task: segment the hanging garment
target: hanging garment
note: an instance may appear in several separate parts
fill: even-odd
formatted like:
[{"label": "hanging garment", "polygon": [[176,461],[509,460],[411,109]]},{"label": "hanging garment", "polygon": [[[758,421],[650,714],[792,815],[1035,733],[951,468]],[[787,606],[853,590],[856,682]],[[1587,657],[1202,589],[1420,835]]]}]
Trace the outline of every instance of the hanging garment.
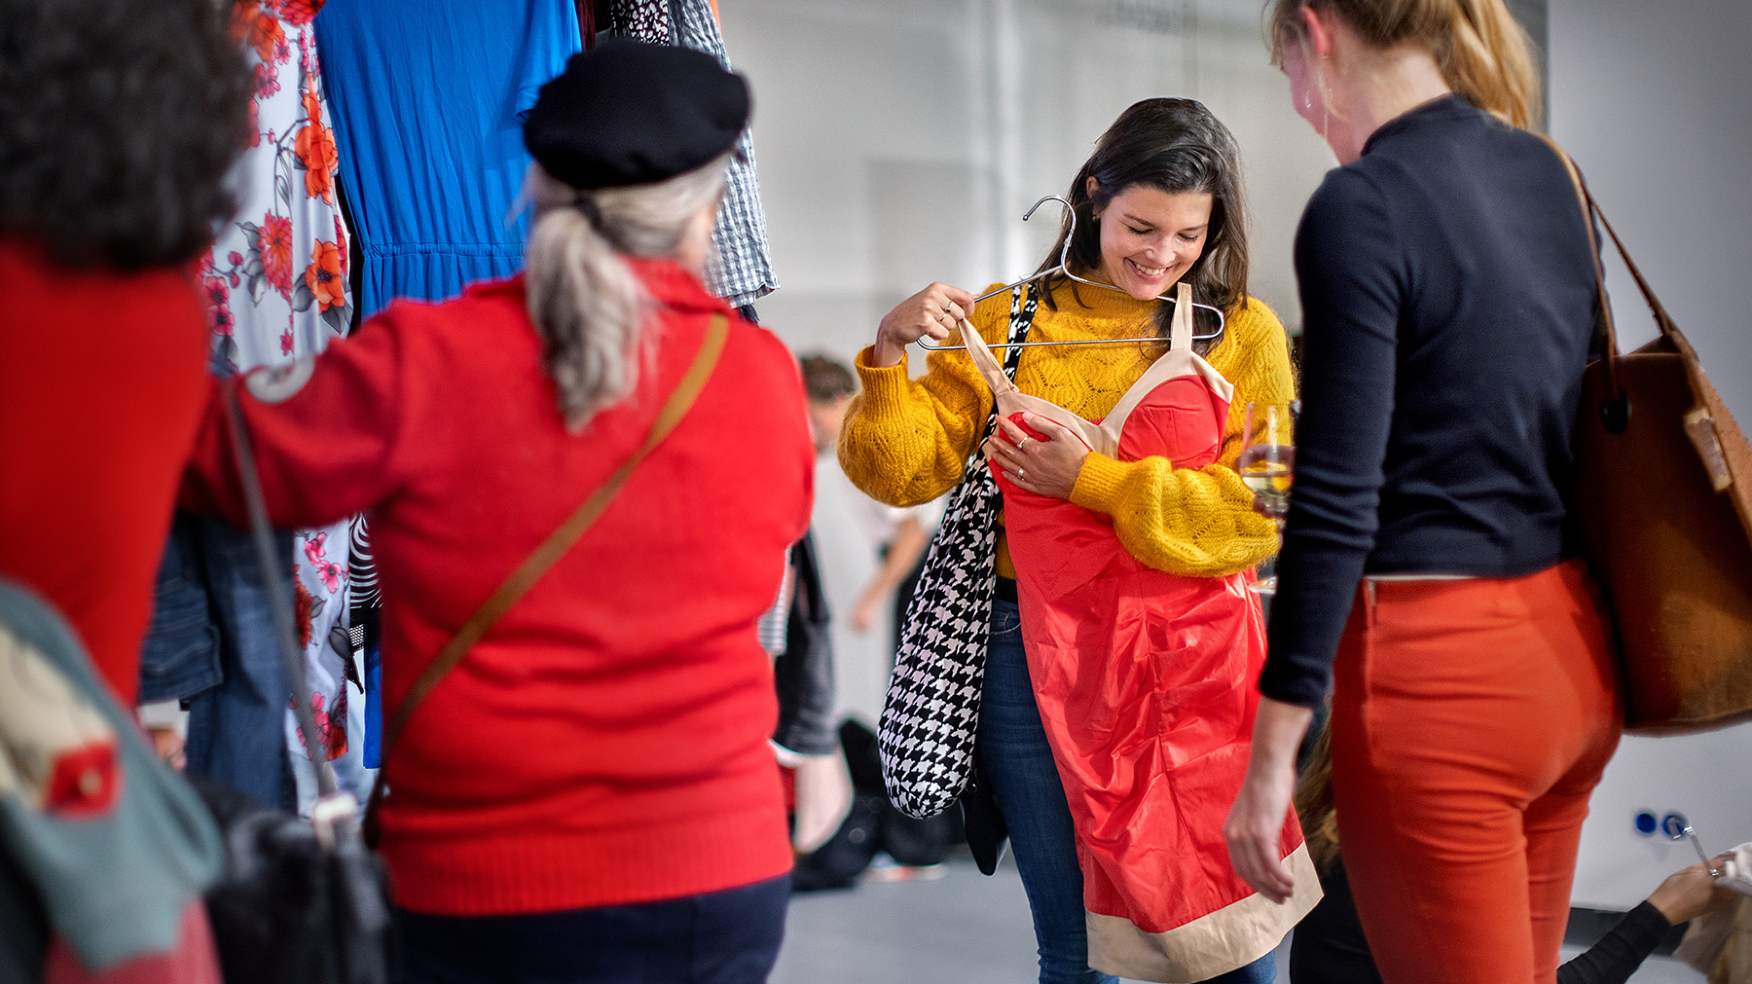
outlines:
[{"label": "hanging garment", "polygon": [[568,58],[582,48],[576,9],[571,0],[520,0],[508,3],[439,0],[419,5],[417,16],[396,0],[329,0],[316,20],[317,44],[334,119],[341,174],[363,256],[360,305],[367,318],[397,297],[436,301],[457,295],[470,282],[509,276],[522,267],[528,216],[513,214],[530,160],[522,141],[522,118],[535,100],[539,87],[562,71]]},{"label": "hanging garment", "polygon": [[652,44],[669,44],[671,40],[670,0],[611,0],[609,7],[610,22],[607,29],[617,36],[629,38]]},{"label": "hanging garment", "polygon": [[[736,307],[746,307],[779,287],[773,272],[765,219],[756,172],[751,130],[743,131],[728,167],[726,188],[713,233],[714,249],[703,280],[709,292]],[[728,71],[731,67],[715,11],[710,0],[612,0],[608,25],[599,33],[654,43],[671,44],[710,54]]]},{"label": "hanging garment", "polygon": [[[291,690],[281,663],[271,612],[271,592],[293,593],[283,576],[271,577],[262,570],[250,537],[221,520],[180,512],[165,551],[151,631],[142,652],[142,696],[151,699],[183,698],[189,710],[186,750],[187,772],[214,780],[266,804],[292,809],[289,750],[284,723],[289,713]],[[149,677],[160,652],[180,653],[195,663],[205,658],[202,647],[211,647],[211,657],[220,671],[218,684],[193,693],[159,690],[163,684],[194,678],[184,674]],[[290,535],[278,534],[274,543],[285,570],[292,568]]]},{"label": "hanging garment", "polygon": [[833,709],[835,684],[830,610],[823,590],[819,562],[812,535],[807,533],[790,551],[791,590],[785,602],[782,651],[775,660],[774,672],[779,708],[779,723],[772,740],[776,745],[802,756],[837,754],[839,746]]},{"label": "hanging garment", "polygon": [[[1006,534],[1016,569],[1024,640],[1039,710],[1072,813],[1085,884],[1090,966],[1128,978],[1159,981],[1200,981],[1242,967],[1271,952],[1321,895],[1295,816],[1285,821],[1280,847],[1296,878],[1295,897],[1281,906],[1257,894],[1233,872],[1221,828],[1245,774],[1258,695],[1253,685],[1265,658],[1261,608],[1240,574],[1219,578],[1181,576],[1151,568],[1127,553],[1106,517],[1072,503],[1026,492],[999,472],[995,475],[1004,497]],[[1219,457],[1233,387],[1192,349],[1191,288],[1181,285],[1169,349],[1131,386],[1104,420],[1096,424],[1014,388],[976,330],[963,328],[970,355],[995,395],[998,412],[1018,423],[1027,411],[1066,427],[1090,449],[1127,462],[1162,455],[1181,468],[1205,468]]]},{"label": "hanging garment", "polygon": [[[341,172],[362,258],[359,305],[367,318],[398,297],[436,302],[456,295],[472,282],[510,276],[522,268],[528,217],[515,209],[531,159],[522,143],[522,121],[543,83],[559,74],[582,45],[576,5],[568,0],[528,0],[499,4],[441,0],[422,5],[417,18],[393,0],[329,0],[317,20],[317,46],[334,117]],[[376,768],[380,726],[375,601],[357,606],[353,619],[366,628],[357,646],[365,664],[367,698],[365,767]],[[375,583],[376,574],[366,555],[350,568],[353,576]],[[344,532],[327,542],[337,563],[345,564],[347,537]]]},{"label": "hanging garment", "polygon": [[311,21],[324,0],[268,5],[252,0],[235,5],[233,25],[252,75],[249,146],[233,170],[230,182],[241,204],[236,219],[221,228],[201,270],[213,336],[215,367],[225,375],[291,361],[323,350],[330,339],[346,334],[352,312],[347,263],[349,243],[334,190],[338,155],[321,78]]},{"label": "hanging garment", "polygon": [[[347,331],[352,316],[347,233],[335,192],[336,153],[311,24],[324,0],[282,5],[247,0],[234,6],[233,27],[252,77],[248,146],[229,177],[240,206],[236,218],[220,228],[200,268],[211,336],[211,368],[222,377],[313,356]],[[303,754],[273,651],[272,629],[248,537],[219,522],[180,521],[160,567],[152,626],[143,649],[142,699],[192,698],[190,768],[277,804],[286,745]],[[345,523],[292,533],[293,593],[299,638],[325,746],[333,757],[347,749],[345,662],[327,640],[345,612]],[[252,674],[238,668],[263,652],[269,656]],[[219,664],[231,667],[230,674],[213,674]]]}]

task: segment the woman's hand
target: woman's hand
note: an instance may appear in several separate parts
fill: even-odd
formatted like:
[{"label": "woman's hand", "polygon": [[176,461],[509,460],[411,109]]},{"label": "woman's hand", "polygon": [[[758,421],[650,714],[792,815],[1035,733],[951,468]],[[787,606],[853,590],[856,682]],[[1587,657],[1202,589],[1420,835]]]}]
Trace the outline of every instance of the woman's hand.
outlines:
[{"label": "woman's hand", "polygon": [[873,352],[873,362],[878,367],[888,367],[900,364],[905,360],[905,346],[925,336],[939,341],[947,338],[959,319],[970,316],[974,306],[973,294],[942,283],[933,283],[925,289],[901,302],[882,319]]},{"label": "woman's hand", "polygon": [[1046,435],[1045,441],[1033,438],[1010,420],[1000,417],[998,421],[1000,432],[987,441],[985,448],[988,457],[999,465],[1012,483],[1029,492],[1056,499],[1069,499],[1089,449],[1077,435],[1053,421],[1032,413],[1023,413],[1024,421],[1036,431]]},{"label": "woman's hand", "polygon": [[1248,771],[1224,828],[1232,864],[1240,877],[1265,897],[1280,904],[1290,899],[1296,883],[1280,856],[1282,829],[1296,788],[1295,754],[1312,718],[1312,710],[1262,696],[1256,720]]},{"label": "woman's hand", "polygon": [[[1705,864],[1698,864],[1683,869],[1671,875],[1646,900],[1656,908],[1671,925],[1678,925],[1696,918],[1722,906],[1735,897],[1735,893],[1730,889],[1718,886]],[[1732,854],[1725,854],[1713,859],[1711,863],[1719,869]]]},{"label": "woman's hand", "polygon": [[859,598],[849,613],[848,620],[850,627],[859,634],[867,633],[874,625],[881,610],[881,604],[884,599],[881,594],[866,590]]}]

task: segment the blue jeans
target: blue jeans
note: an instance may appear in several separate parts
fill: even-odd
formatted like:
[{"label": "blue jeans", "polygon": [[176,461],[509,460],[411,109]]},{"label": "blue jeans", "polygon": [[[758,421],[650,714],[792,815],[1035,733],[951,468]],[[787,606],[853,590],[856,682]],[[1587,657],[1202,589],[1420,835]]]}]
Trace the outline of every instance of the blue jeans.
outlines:
[{"label": "blue jeans", "polygon": [[[290,578],[264,578],[250,534],[216,519],[179,514],[166,548],[156,587],[154,618],[142,648],[142,699],[184,698],[190,714],[186,744],[188,770],[244,792],[266,806],[293,809],[297,804],[286,744],[285,721],[291,690],[282,662],[269,605],[272,589],[292,595]],[[274,543],[284,571],[291,571],[291,537],[277,532]]]},{"label": "blue jeans", "polygon": [[396,922],[404,963],[406,984],[765,984],[778,956],[790,892],[790,877],[783,876],[734,889],[650,903],[509,916],[465,917],[425,915],[397,909]]},{"label": "blue jeans", "polygon": [[[1118,979],[1089,969],[1081,871],[1077,859],[1075,834],[1064,790],[1039,716],[1023,646],[1019,606],[999,598],[994,606],[978,728],[978,749],[994,795],[1008,826],[1012,849],[1030,905],[1038,947],[1041,984],[1113,984]],[[1258,961],[1210,980],[1212,984],[1271,984],[1276,978],[1275,958],[1270,953]]]}]

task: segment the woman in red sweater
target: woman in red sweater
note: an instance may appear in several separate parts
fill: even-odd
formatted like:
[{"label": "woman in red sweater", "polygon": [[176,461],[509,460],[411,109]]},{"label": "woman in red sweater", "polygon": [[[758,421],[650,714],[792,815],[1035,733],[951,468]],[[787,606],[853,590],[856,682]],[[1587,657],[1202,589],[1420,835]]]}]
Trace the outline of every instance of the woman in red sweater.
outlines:
[{"label": "woman in red sweater", "polygon": [[[386,759],[380,848],[391,869],[410,981],[763,981],[777,955],[791,862],[778,772],[767,742],[777,719],[770,663],[757,642],[755,621],[777,592],[787,549],[807,528],[813,458],[798,370],[778,340],[743,321],[699,286],[730,151],[748,118],[747,86],[706,56],[678,48],[607,44],[580,55],[541,94],[525,125],[535,217],[524,275],[477,286],[446,304],[397,303],[312,363],[247,378],[241,399],[276,525],[309,526],[368,511],[382,588],[386,721],[436,655],[490,594],[646,441],[660,408],[723,323],[729,330],[715,368],[681,423],[645,457],[603,514],[419,703]],[[198,443],[185,500],[242,521],[223,403],[215,402]]]}]

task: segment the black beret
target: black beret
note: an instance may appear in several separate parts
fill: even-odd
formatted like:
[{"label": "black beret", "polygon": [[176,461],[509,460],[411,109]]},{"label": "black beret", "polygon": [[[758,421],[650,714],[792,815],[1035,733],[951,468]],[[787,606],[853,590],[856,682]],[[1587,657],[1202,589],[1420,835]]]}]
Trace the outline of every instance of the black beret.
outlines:
[{"label": "black beret", "polygon": [[534,158],[555,178],[573,187],[591,189],[652,183],[697,169],[729,151],[749,122],[750,94],[743,77],[724,70],[712,56],[689,49],[612,39],[572,57],[563,73],[541,86],[537,101],[524,120],[524,143]]}]

